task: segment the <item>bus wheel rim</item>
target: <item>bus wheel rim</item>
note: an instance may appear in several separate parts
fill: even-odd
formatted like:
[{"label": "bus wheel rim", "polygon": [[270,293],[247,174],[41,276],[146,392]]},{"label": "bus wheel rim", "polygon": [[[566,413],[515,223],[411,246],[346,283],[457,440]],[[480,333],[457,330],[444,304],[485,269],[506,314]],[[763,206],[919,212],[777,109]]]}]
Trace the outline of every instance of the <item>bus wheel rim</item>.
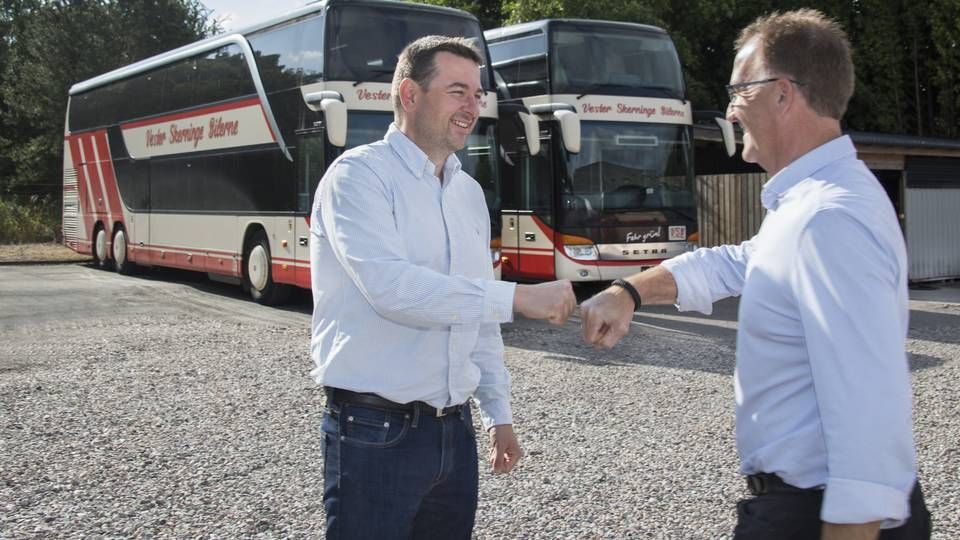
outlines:
[{"label": "bus wheel rim", "polygon": [[266,288],[269,274],[268,269],[268,258],[265,250],[261,245],[257,245],[251,250],[248,261],[248,274],[251,285],[260,292]]},{"label": "bus wheel rim", "polygon": [[95,246],[96,254],[97,259],[101,261],[106,260],[106,235],[103,229],[100,229],[97,234],[95,242],[97,242]]},{"label": "bus wheel rim", "polygon": [[123,231],[118,231],[114,239],[113,252],[114,258],[117,264],[122,266],[126,261],[126,243]]}]

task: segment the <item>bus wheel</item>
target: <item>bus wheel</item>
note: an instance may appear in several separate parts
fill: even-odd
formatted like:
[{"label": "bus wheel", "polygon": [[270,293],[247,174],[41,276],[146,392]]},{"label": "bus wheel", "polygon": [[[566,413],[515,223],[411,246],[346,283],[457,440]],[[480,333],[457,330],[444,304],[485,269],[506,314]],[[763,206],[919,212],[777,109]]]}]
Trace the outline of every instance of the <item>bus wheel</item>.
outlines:
[{"label": "bus wheel", "polygon": [[94,242],[92,252],[95,265],[104,269],[107,265],[108,254],[107,249],[107,235],[105,231],[102,227],[98,226],[95,231],[94,236]]},{"label": "bus wheel", "polygon": [[134,272],[136,265],[128,259],[128,247],[124,229],[120,226],[114,234],[112,246],[114,265],[117,272],[124,275],[129,275]]},{"label": "bus wheel", "polygon": [[272,267],[269,244],[266,234],[262,231],[258,231],[253,237],[248,245],[244,260],[244,277],[245,285],[249,290],[254,301],[264,305],[276,305],[285,302],[291,293],[290,286],[275,283],[272,278]]}]

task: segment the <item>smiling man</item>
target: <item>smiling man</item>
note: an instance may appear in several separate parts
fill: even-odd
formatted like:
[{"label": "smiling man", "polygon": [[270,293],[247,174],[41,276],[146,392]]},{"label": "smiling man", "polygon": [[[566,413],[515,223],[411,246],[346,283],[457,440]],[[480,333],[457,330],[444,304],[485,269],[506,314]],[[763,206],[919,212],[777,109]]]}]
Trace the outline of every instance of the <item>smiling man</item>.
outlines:
[{"label": "smiling man", "polygon": [[667,261],[660,267],[616,283],[581,306],[585,341],[610,348],[628,331],[634,310],[642,303],[675,303],[679,309],[711,313],[713,301],[740,295],[735,378],[737,442],[743,472],[753,497],[740,502],[734,539],[928,539],[930,534],[929,518],[917,480],[911,417],[911,392],[905,345],[908,326],[907,261],[903,237],[891,204],[876,178],[858,158],[850,138],[842,134],[840,123],[854,88],[854,71],[847,37],[837,23],[810,9],[762,17],[741,32],[728,91],[727,118],[743,128],[743,160],[759,164],[771,175],[760,196],[768,212],[757,235],[740,245],[701,249]]},{"label": "smiling man", "polygon": [[463,148],[480,114],[482,57],[466,39],[429,36],[408,44],[398,59],[392,86],[395,118],[383,140],[345,152],[325,173],[315,198],[311,228],[311,266],[314,306],[311,354],[316,366],[311,374],[325,389],[328,401],[322,422],[327,538],[360,539],[470,539],[478,495],[478,457],[469,399],[475,397],[491,441],[490,464],[495,472],[509,472],[523,455],[512,428],[509,375],[504,364],[499,323],[512,320],[513,312],[561,324],[577,303],[569,281],[524,286],[494,280],[489,248],[491,227],[482,189],[462,168],[454,152]]}]

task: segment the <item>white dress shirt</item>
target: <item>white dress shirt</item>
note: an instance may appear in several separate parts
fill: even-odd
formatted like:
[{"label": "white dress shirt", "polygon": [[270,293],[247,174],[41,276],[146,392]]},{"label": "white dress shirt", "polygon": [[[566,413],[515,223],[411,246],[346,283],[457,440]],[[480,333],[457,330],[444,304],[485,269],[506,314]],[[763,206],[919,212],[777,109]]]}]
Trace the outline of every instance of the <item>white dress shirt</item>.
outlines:
[{"label": "white dress shirt", "polygon": [[713,301],[741,294],[735,378],[737,444],[744,474],[776,473],[790,484],[804,488],[821,486],[825,489],[821,520],[836,523],[863,523],[882,519],[884,528],[898,525],[909,516],[908,497],[915,480],[915,456],[912,435],[910,379],[905,349],[908,321],[907,258],[903,237],[889,199],[871,172],[858,160],[850,137],[843,136],[812,150],[767,181],[760,196],[768,212],[757,235],[740,245],[698,250],[665,262],[678,285],[678,309],[710,313]]},{"label": "white dress shirt", "polygon": [[462,170],[458,158],[452,154],[444,164],[442,185],[425,153],[392,124],[383,140],[348,151],[332,163],[320,183],[313,208],[311,226],[311,268],[314,303],[311,354],[316,366],[311,375],[319,384],[360,392],[371,392],[401,404],[419,400],[438,408],[464,402],[472,396],[477,400],[485,426],[513,423],[509,402],[510,378],[503,361],[504,352],[499,323],[511,321],[514,284],[495,280],[490,255],[490,221],[482,190],[477,182]]}]

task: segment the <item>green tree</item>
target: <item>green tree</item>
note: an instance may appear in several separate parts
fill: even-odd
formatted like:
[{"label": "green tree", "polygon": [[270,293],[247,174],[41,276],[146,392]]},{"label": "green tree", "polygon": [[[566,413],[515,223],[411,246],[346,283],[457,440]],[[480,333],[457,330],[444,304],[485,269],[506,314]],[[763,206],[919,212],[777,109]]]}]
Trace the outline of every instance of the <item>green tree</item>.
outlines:
[{"label": "green tree", "polygon": [[473,0],[418,0],[418,2],[428,4],[456,8],[473,14],[479,21],[482,29],[489,29],[501,26],[503,18],[501,3],[497,1]]},{"label": "green tree", "polygon": [[73,84],[133,62],[204,37],[217,29],[207,22],[206,9],[196,0],[101,0],[13,1],[4,2],[4,17],[0,21],[11,32],[4,36],[4,56],[0,58],[0,104],[3,108],[3,116],[0,120],[0,145],[7,160],[2,189],[5,197],[44,205],[53,209],[59,208],[62,146],[68,90]]}]

